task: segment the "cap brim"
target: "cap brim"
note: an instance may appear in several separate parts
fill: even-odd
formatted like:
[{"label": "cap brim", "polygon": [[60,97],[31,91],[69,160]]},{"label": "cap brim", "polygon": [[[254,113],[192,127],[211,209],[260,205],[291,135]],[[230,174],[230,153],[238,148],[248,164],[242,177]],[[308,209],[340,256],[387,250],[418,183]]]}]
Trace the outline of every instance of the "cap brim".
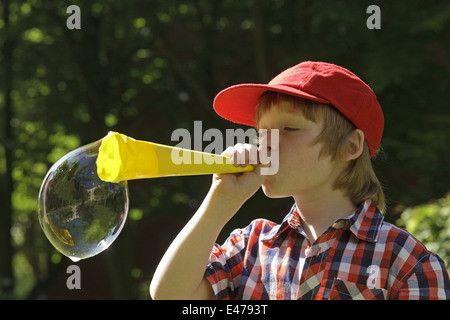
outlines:
[{"label": "cap brim", "polygon": [[267,91],[274,91],[315,101],[328,104],[330,103],[326,100],[298,89],[282,85],[258,84],[239,84],[225,89],[218,93],[214,100],[213,106],[215,111],[222,117],[230,121],[237,123],[251,126],[255,126],[256,112],[255,108],[262,94]]}]

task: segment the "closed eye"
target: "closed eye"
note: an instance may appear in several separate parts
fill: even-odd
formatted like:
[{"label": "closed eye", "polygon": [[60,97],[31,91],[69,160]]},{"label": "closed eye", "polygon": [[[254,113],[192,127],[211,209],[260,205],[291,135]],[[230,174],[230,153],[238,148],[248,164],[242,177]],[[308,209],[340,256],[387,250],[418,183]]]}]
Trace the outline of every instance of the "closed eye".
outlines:
[{"label": "closed eye", "polygon": [[298,128],[288,127],[284,127],[284,130],[287,131],[297,131],[300,129]]}]

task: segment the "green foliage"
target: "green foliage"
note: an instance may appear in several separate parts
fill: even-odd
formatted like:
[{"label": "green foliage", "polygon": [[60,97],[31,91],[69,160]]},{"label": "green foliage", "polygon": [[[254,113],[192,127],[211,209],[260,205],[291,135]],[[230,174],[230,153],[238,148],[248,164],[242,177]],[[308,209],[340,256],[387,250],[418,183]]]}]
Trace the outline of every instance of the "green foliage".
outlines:
[{"label": "green foliage", "polygon": [[419,240],[426,245],[427,249],[437,254],[445,261],[447,269],[449,270],[450,264],[450,192],[447,196],[431,203],[419,205],[405,209],[397,223],[405,228]]}]

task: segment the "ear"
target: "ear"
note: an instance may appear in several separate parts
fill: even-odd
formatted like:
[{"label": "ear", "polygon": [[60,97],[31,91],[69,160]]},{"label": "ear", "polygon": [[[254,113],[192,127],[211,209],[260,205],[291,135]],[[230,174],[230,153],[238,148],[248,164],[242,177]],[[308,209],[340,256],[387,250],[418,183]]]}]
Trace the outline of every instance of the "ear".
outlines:
[{"label": "ear", "polygon": [[364,144],[365,138],[364,133],[359,129],[355,129],[349,136],[341,154],[341,160],[344,161],[348,161],[356,159],[362,154],[364,148]]}]

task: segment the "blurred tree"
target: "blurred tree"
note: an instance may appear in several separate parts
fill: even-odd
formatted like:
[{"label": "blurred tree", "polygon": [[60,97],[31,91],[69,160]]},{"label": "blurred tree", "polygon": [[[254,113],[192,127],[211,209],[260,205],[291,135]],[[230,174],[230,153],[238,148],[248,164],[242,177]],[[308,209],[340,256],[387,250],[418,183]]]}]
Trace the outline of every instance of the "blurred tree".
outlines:
[{"label": "blurred tree", "polygon": [[12,75],[12,64],[14,45],[9,19],[9,11],[6,1],[2,1],[3,10],[2,11],[2,20],[4,24],[4,36],[1,49],[2,49],[2,94],[4,109],[4,115],[2,123],[3,129],[1,142],[3,146],[3,153],[5,161],[4,180],[4,184],[0,190],[0,202],[4,204],[4,210],[0,216],[0,261],[4,262],[0,264],[0,294],[9,297],[13,297],[14,279],[12,262],[13,250],[10,232],[12,225],[12,217],[13,213],[12,206],[13,181],[12,170],[14,140],[12,134],[10,121],[13,116],[13,109],[11,96],[13,78]]}]

